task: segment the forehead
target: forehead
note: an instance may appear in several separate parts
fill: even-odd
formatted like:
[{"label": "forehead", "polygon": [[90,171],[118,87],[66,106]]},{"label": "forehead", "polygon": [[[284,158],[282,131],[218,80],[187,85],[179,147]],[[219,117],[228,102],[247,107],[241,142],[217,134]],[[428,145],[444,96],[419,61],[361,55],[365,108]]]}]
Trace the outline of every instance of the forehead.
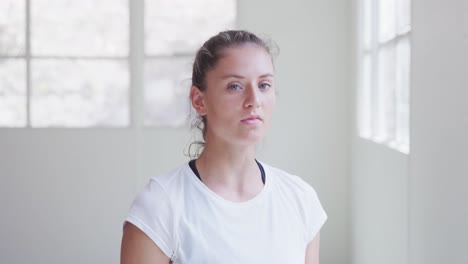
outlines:
[{"label": "forehead", "polygon": [[262,47],[255,44],[247,44],[240,46],[227,48],[223,50],[220,58],[212,72],[212,74],[228,74],[232,73],[247,76],[255,76],[263,75],[267,73],[273,74],[274,70],[272,59],[270,54]]}]

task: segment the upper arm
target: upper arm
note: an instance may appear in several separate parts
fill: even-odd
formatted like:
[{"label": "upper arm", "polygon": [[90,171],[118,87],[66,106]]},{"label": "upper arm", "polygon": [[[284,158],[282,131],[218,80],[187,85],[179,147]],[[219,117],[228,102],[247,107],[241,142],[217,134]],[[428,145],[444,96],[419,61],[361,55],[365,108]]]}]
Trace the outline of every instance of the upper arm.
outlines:
[{"label": "upper arm", "polygon": [[156,244],[142,231],[134,225],[129,222],[126,222],[123,233],[121,248],[121,264],[169,264],[170,260]]},{"label": "upper arm", "polygon": [[319,252],[320,236],[320,232],[319,232],[312,241],[309,242],[306,249],[305,264],[319,264]]}]

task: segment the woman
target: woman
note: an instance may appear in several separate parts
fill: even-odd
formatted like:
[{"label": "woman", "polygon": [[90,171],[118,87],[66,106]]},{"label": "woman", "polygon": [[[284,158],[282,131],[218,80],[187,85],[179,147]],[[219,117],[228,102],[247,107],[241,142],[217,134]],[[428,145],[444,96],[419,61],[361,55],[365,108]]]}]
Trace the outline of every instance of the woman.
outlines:
[{"label": "woman", "polygon": [[256,263],[288,263],[319,263],[319,231],[327,217],[313,188],[300,178],[268,165],[255,159],[255,146],[266,135],[275,105],[274,68],[269,47],[264,41],[248,31],[225,31],[209,39],[198,51],[194,62],[190,97],[191,103],[201,120],[204,142],[203,150],[197,158],[165,174],[151,178],[145,189],[138,194],[133,203],[125,222],[121,253],[121,264],[166,263]]}]

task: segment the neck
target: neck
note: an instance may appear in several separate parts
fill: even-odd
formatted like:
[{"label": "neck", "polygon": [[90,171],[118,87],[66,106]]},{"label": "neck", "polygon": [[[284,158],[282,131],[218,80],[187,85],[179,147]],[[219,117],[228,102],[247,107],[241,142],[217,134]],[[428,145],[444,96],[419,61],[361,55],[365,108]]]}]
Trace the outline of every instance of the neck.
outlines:
[{"label": "neck", "polygon": [[219,140],[215,140],[207,138],[204,150],[197,160],[196,164],[202,180],[209,188],[218,193],[223,193],[227,196],[233,198],[230,200],[244,200],[253,196],[264,187],[261,181],[261,173],[255,161],[255,146],[235,146]]}]

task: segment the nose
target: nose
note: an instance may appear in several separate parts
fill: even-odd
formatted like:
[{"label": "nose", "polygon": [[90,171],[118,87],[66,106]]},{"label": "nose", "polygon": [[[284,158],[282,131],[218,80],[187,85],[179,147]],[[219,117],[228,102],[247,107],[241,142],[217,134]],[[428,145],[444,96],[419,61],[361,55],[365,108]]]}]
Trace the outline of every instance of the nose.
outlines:
[{"label": "nose", "polygon": [[260,106],[260,91],[253,85],[249,85],[245,91],[245,101],[244,105],[246,108],[250,108],[251,107],[256,108]]}]

